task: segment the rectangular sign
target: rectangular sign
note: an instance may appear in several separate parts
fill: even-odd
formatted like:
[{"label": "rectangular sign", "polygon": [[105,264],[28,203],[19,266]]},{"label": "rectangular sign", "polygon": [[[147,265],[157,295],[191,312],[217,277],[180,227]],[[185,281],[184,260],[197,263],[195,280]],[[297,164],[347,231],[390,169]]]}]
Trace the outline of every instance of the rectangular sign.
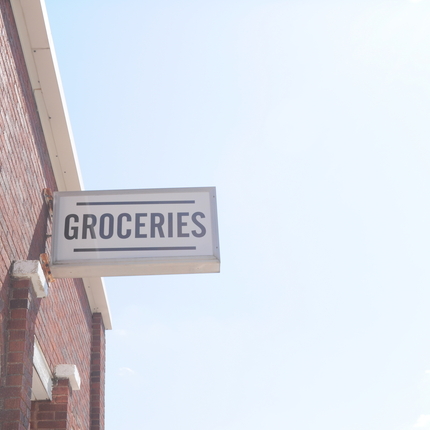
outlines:
[{"label": "rectangular sign", "polygon": [[216,192],[214,187],[197,188],[101,191],[55,192],[54,197],[54,224],[52,240],[51,271],[54,277],[60,278],[65,277],[69,278],[99,276],[116,276],[220,272],[220,260],[216,203]]}]

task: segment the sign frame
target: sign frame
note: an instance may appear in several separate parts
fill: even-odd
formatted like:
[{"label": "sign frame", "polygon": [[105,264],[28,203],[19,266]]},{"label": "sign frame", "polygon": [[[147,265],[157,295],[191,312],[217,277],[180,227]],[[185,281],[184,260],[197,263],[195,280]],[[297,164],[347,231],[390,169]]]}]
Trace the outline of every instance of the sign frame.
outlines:
[{"label": "sign frame", "polygon": [[[145,189],[121,190],[83,191],[76,191],[54,192],[52,244],[52,251],[50,269],[54,278],[71,278],[119,276],[205,273],[218,273],[220,269],[220,254],[216,196],[216,187],[194,187],[186,188]],[[174,207],[183,207],[187,203],[194,203],[199,207],[200,201],[204,201],[204,207],[208,209],[210,219],[206,224],[205,228],[208,237],[201,239],[191,236],[201,236],[202,230],[197,228],[202,223],[202,219],[194,218],[196,228],[192,234],[187,234],[187,238],[176,239],[184,242],[189,239],[199,244],[204,242],[205,248],[203,255],[199,255],[199,246],[189,246],[165,247],[165,249],[181,249],[177,251],[165,251],[176,255],[160,256],[160,248],[151,247],[145,248],[147,255],[133,258],[109,258],[109,252],[96,252],[87,254],[96,254],[97,258],[76,259],[63,256],[71,254],[64,251],[64,246],[69,246],[71,241],[66,241],[65,234],[64,208],[77,198],[85,203],[75,203],[89,208],[94,207],[113,205],[117,206],[145,204],[145,211],[155,205],[160,206],[178,203]],[[124,201],[122,196],[135,197],[137,201]],[[181,200],[176,201],[172,200],[172,195],[179,195]],[[184,251],[185,255],[181,255],[181,250],[194,248],[196,251]],[[97,250],[110,251],[114,248],[98,248]],[[79,213],[81,214],[92,209],[81,209]],[[161,200],[164,196],[168,197],[166,201]],[[154,256],[150,255],[155,248]],[[183,200],[186,195],[188,200]],[[175,238],[166,240],[174,241]]]}]

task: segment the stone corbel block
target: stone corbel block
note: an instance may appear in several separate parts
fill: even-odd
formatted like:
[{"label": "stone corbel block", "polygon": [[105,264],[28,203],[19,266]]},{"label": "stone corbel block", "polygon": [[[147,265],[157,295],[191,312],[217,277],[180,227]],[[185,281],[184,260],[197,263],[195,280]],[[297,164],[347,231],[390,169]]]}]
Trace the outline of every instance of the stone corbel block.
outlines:
[{"label": "stone corbel block", "polygon": [[55,371],[55,376],[59,379],[69,379],[70,387],[71,385],[72,390],[80,390],[81,379],[76,365],[70,364],[61,364],[56,366]]},{"label": "stone corbel block", "polygon": [[47,282],[41,265],[38,260],[18,260],[14,262],[12,270],[12,277],[16,279],[29,279],[38,298],[43,298],[47,296],[49,287]]}]

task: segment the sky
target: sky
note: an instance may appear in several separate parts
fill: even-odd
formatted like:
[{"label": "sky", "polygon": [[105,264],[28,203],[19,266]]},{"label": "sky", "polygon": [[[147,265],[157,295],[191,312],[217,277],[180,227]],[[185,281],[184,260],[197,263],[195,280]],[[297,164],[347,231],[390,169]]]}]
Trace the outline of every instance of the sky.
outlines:
[{"label": "sky", "polygon": [[221,274],[105,278],[114,330],[107,332],[106,430],[133,428],[149,430],[430,430],[430,0],[204,0],[122,0],[79,0],[71,1],[45,0],[85,188],[95,190],[216,186],[221,254]]}]

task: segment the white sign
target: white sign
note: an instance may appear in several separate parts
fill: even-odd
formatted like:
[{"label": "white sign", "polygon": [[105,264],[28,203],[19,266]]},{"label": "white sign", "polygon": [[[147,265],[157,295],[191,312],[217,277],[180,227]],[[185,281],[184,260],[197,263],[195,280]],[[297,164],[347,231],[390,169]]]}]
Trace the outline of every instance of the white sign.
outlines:
[{"label": "white sign", "polygon": [[52,240],[51,272],[56,278],[67,277],[116,276],[220,272],[220,260],[216,205],[216,193],[214,187],[201,188],[163,189],[106,191],[54,192],[54,226]]}]

